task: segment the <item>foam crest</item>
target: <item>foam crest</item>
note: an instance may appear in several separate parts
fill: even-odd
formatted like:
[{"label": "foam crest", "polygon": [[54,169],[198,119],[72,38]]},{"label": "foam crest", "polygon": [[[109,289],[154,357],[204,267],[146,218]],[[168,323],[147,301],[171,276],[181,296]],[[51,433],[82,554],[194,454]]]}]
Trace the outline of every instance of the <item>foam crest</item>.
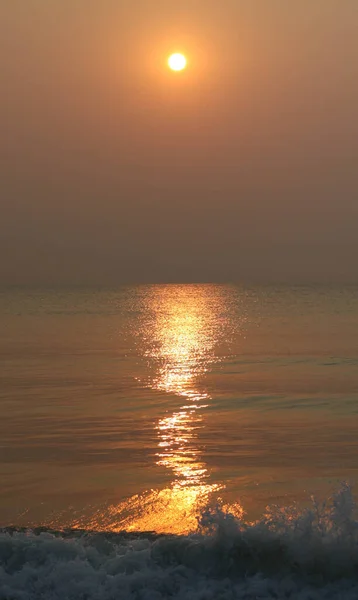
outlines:
[{"label": "foam crest", "polygon": [[271,507],[259,522],[248,524],[217,507],[209,509],[201,516],[198,533],[187,536],[160,536],[152,534],[96,533],[80,531],[54,532],[39,530],[27,530],[5,529],[0,534],[0,597],[15,600],[30,600],[41,597],[52,600],[65,599],[107,600],[118,598],[134,600],[158,600],[166,598],[199,600],[259,598],[340,599],[349,600],[358,598],[358,525],[352,492],[345,484],[330,501],[322,505],[315,502],[308,509]]}]

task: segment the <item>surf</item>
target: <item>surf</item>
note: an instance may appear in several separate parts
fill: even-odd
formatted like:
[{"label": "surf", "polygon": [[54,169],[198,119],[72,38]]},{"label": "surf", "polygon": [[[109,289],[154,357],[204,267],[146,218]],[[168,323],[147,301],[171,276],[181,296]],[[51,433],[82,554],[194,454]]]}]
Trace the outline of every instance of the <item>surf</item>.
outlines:
[{"label": "surf", "polygon": [[116,598],[146,600],[170,598],[181,600],[202,600],[258,598],[349,599],[358,598],[358,528],[357,511],[352,491],[348,484],[344,484],[338,492],[325,502],[320,504],[313,500],[309,508],[289,507],[269,507],[259,520],[249,523],[226,512],[218,506],[209,508],[200,515],[197,532],[190,535],[161,535],[153,533],[101,532],[69,529],[55,531],[44,528],[22,529],[14,527],[2,529],[0,533],[0,598],[30,600],[41,597],[52,599],[112,600]]}]

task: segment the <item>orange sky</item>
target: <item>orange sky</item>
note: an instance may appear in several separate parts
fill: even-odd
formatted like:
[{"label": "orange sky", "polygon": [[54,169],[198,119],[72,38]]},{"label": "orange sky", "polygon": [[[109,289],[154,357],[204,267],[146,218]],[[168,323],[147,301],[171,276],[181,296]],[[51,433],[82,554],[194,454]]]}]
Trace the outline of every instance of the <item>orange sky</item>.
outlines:
[{"label": "orange sky", "polygon": [[[162,0],[25,0],[0,1],[0,85],[1,169],[0,280],[6,283],[120,283],[124,281],[224,281],[231,280],[356,281],[358,190],[358,3],[354,0],[225,0],[184,0],[177,4]],[[185,51],[189,62],[188,70],[178,76],[167,69],[167,57],[173,51]]]}]

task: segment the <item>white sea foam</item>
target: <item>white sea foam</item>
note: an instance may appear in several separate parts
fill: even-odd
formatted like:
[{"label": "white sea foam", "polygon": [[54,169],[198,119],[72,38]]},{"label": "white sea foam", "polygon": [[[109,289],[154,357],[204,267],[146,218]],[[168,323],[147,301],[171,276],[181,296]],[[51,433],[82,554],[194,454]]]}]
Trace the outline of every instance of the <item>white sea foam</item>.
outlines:
[{"label": "white sea foam", "polygon": [[343,486],[339,493],[325,506],[314,505],[306,510],[272,508],[257,524],[246,524],[217,509],[209,510],[202,516],[198,533],[190,536],[160,536],[148,534],[94,533],[74,531],[63,532],[3,530],[0,534],[0,599],[5,600],[29,600],[42,598],[48,600],[157,600],[168,598],[183,600],[284,599],[316,600],[320,599],[351,600],[358,598],[358,526],[351,492],[348,486]]}]

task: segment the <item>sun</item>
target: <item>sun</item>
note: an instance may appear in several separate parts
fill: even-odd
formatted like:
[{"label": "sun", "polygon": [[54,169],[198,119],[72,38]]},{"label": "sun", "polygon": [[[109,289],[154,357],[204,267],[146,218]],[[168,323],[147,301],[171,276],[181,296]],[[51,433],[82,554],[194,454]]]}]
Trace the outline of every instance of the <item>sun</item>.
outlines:
[{"label": "sun", "polygon": [[187,60],[185,56],[183,54],[179,53],[175,53],[170,56],[168,60],[168,64],[170,68],[174,71],[181,71],[185,69],[187,65]]}]

